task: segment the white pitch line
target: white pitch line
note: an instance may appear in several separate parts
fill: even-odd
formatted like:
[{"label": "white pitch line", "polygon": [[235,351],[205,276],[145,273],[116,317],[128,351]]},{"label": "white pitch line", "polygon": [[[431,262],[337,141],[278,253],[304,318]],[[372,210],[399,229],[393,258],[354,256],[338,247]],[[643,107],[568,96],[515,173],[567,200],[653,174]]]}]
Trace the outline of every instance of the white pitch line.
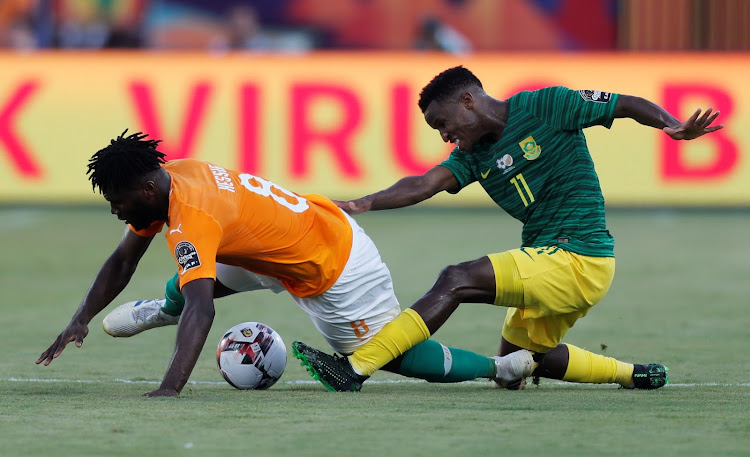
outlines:
[{"label": "white pitch line", "polygon": [[[84,383],[88,384],[111,383],[155,385],[159,385],[162,381],[154,380],[130,380],[117,378],[110,380],[76,379],[41,378],[12,378],[0,378],[0,382],[37,383]],[[670,388],[681,387],[750,387],[750,383],[728,383],[709,382],[705,383],[671,383],[666,386]],[[386,379],[384,380],[373,380],[367,381],[367,385],[400,384],[407,384],[426,383],[426,381],[415,379]],[[597,387],[601,385],[597,384],[584,384],[570,383],[552,380],[544,380],[542,385],[552,385],[560,387],[564,386],[581,388],[582,387]],[[290,381],[279,381],[278,384],[295,385],[315,385],[320,384],[316,381],[312,380],[294,380]],[[188,384],[195,385],[225,385],[225,382],[209,381],[188,381]],[[455,385],[488,385],[488,381],[466,381],[459,383],[451,383]],[[527,388],[533,388],[533,385]]]}]

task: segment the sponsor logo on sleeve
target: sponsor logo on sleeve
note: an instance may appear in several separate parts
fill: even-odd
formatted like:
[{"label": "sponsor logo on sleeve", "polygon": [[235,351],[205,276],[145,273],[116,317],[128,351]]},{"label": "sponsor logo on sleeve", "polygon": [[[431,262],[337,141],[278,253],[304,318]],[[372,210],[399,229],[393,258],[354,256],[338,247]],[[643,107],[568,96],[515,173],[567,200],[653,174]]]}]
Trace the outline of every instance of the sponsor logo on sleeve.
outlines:
[{"label": "sponsor logo on sleeve", "polygon": [[579,93],[583,100],[593,102],[601,103],[605,103],[609,102],[612,94],[609,92],[605,92],[594,90],[579,90]]},{"label": "sponsor logo on sleeve", "polygon": [[200,266],[201,264],[196,248],[190,241],[180,241],[175,247],[175,258],[182,269],[180,273],[181,275],[192,269]]}]

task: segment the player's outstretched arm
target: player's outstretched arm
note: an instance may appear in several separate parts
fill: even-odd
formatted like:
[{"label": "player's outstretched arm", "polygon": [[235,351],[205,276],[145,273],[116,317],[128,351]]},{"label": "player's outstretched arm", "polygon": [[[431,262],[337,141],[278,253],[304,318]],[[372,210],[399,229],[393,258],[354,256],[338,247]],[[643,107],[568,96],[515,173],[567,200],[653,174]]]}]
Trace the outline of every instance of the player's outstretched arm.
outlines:
[{"label": "player's outstretched arm", "polygon": [[177,397],[187,382],[204,345],[212,324],[215,312],[213,300],[214,280],[210,278],[204,278],[190,281],[181,288],[186,301],[178,326],[175,350],[170,364],[159,389],[145,394],[150,397]]},{"label": "player's outstretched arm", "polygon": [[642,124],[663,130],[667,135],[676,140],[691,140],[723,128],[723,124],[714,126],[710,125],[719,117],[720,111],[713,111],[713,108],[709,108],[701,115],[702,110],[698,108],[687,121],[681,122],[662,108],[654,103],[642,98],[628,95],[620,95],[615,106],[614,118],[631,118]]},{"label": "player's outstretched arm", "polygon": [[75,342],[76,347],[81,347],[84,339],[88,333],[88,323],[118,295],[127,285],[135,270],[140,259],[148,247],[153,237],[140,237],[127,228],[117,248],[101,267],[78,309],[72,318],[70,323],[56,339],[50,347],[36,360],[36,364],[42,363],[46,366],[61,354],[68,343]]},{"label": "player's outstretched arm", "polygon": [[347,201],[334,201],[339,207],[351,215],[355,215],[372,210],[382,210],[400,208],[416,204],[425,200],[444,190],[457,189],[459,184],[452,172],[443,166],[435,166],[422,175],[403,178],[390,187],[383,190],[355,200]]}]

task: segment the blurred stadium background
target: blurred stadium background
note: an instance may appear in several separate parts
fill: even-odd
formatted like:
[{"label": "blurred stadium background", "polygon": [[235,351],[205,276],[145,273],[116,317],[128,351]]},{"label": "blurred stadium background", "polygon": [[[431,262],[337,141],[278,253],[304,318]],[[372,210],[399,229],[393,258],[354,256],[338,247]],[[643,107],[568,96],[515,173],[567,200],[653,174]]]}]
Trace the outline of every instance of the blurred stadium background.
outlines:
[{"label": "blurred stadium background", "polygon": [[[0,273],[0,425],[1,455],[184,455],[189,444],[228,452],[242,446],[208,431],[235,409],[237,398],[251,398],[279,422],[262,423],[248,412],[231,426],[239,436],[251,422],[256,444],[285,433],[283,455],[339,455],[359,410],[376,408],[368,420],[380,420],[366,439],[381,441],[380,429],[394,434],[383,455],[444,455],[466,444],[446,430],[492,438],[474,441],[468,456],[496,452],[504,446],[516,452],[564,455],[632,455],[632,448],[612,448],[611,442],[647,442],[649,451],[667,455],[747,455],[748,446],[747,321],[749,250],[745,238],[750,217],[750,140],[741,128],[750,125],[750,0],[0,0],[0,231],[4,245]],[[609,209],[609,221],[618,243],[618,274],[606,302],[576,327],[573,343],[629,360],[649,358],[669,362],[676,386],[651,396],[542,386],[537,393],[499,396],[512,413],[505,422],[479,386],[473,401],[462,404],[449,387],[410,385],[398,392],[388,384],[373,385],[374,396],[327,396],[315,385],[294,384],[309,377],[291,361],[279,394],[238,397],[221,381],[211,357],[221,331],[242,320],[269,320],[289,343],[298,338],[325,345],[302,313],[285,297],[252,296],[253,314],[247,318],[244,296],[228,298],[239,306],[223,306],[192,379],[204,383],[182,403],[143,403],[137,396],[159,380],[172,348],[173,328],[125,341],[111,339],[94,324],[83,350],[68,349],[61,360],[44,369],[32,363],[65,325],[100,264],[118,240],[123,225],[108,214],[103,198],[93,193],[84,173],[89,156],[124,130],[143,131],[161,139],[169,158],[194,157],[262,176],[294,191],[350,199],[387,186],[403,176],[422,172],[445,158],[450,148],[424,122],[416,104],[420,88],[442,69],[461,64],[476,72],[490,94],[502,99],[517,91],[555,85],[639,95],[656,102],[684,120],[697,108],[718,108],[726,128],[692,143],[673,142],[660,132],[622,119],[608,131],[598,126],[586,132]],[[456,196],[435,199],[431,208],[362,215],[362,222],[390,265],[403,307],[422,295],[443,265],[518,246],[519,224],[503,216],[476,185]],[[499,336],[496,308],[462,308],[437,336],[445,342],[484,353],[494,352]],[[159,294],[174,265],[163,247],[156,246],[117,303]],[[294,420],[324,414],[316,447],[310,447]],[[568,440],[585,420],[593,438],[586,448]],[[416,436],[427,436],[421,452],[399,449]],[[529,444],[528,431],[541,429],[552,438]],[[59,441],[37,440],[38,429]],[[91,421],[77,413],[93,410]]]},{"label": "blurred stadium background", "polygon": [[[738,126],[750,124],[745,76],[750,64],[750,2],[743,0],[418,0],[407,2],[388,0],[3,0],[0,4],[0,107],[0,203],[76,203],[98,201],[81,173],[89,155],[127,128],[161,138],[170,158],[195,157],[261,175],[291,189],[344,198],[381,188],[403,175],[420,173],[445,157],[448,150],[423,122],[415,103],[420,89],[437,72],[460,63],[474,70],[494,97],[503,98],[517,91],[551,85],[634,94],[650,98],[684,120],[697,107],[714,106],[727,128],[698,142],[683,144],[629,121],[618,121],[610,133],[596,127],[587,132],[610,206],[701,206],[746,207],[750,202],[750,167],[743,157],[749,146]],[[478,189],[450,202],[483,206],[491,203]]]}]

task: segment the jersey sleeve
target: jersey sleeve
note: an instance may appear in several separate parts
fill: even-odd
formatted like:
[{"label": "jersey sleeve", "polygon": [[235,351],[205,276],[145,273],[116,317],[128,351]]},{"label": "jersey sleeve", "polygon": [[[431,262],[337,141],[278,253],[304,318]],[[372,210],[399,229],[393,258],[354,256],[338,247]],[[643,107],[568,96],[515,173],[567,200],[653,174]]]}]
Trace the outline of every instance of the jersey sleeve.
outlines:
[{"label": "jersey sleeve", "polygon": [[223,231],[219,223],[207,213],[196,208],[188,207],[183,207],[170,222],[170,226],[166,234],[167,243],[178,266],[179,281],[181,289],[187,283],[196,279],[207,278],[216,279],[216,258]]},{"label": "jersey sleeve", "polygon": [[523,93],[522,102],[528,110],[551,127],[557,130],[578,130],[596,125],[600,125],[610,129],[614,119],[614,110],[619,94],[593,90],[573,90],[561,86],[556,87],[550,87],[536,91]]},{"label": "jersey sleeve", "polygon": [[455,194],[476,180],[468,161],[469,159],[467,153],[457,148],[455,148],[447,159],[440,164],[442,166],[449,169],[455,176],[459,184],[459,188],[455,190],[448,190],[449,193]]}]

